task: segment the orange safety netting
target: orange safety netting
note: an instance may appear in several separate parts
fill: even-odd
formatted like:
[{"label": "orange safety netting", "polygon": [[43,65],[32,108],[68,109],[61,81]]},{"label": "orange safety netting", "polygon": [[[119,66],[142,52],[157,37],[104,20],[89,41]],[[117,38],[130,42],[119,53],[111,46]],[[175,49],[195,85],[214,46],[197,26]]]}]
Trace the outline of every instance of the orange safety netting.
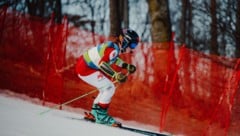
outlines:
[{"label": "orange safety netting", "polygon": [[[132,120],[155,126],[161,131],[167,131],[174,134],[182,134],[191,136],[202,135],[214,136],[235,135],[239,135],[240,120],[239,116],[240,108],[240,95],[239,91],[240,71],[240,59],[237,59],[204,54],[187,48],[185,46],[177,47],[173,41],[166,43],[145,43],[141,42],[139,47],[135,50],[133,54],[123,54],[122,57],[127,61],[136,65],[137,69],[136,74],[130,75],[127,83],[119,85],[113,98],[109,111],[111,115],[127,120]],[[30,16],[9,10],[5,7],[0,9],[0,61],[1,65],[0,72],[0,87],[9,89],[16,92],[25,94],[42,99],[44,105],[47,102],[52,102],[56,104],[60,104],[84,94],[94,89],[80,80],[75,73],[74,68],[77,58],[87,49],[105,41],[110,38],[76,28],[68,24],[66,17],[61,24],[54,23],[52,19],[44,19]],[[73,107],[79,107],[90,110],[93,99],[96,95],[96,93],[68,104]],[[153,48],[168,44],[169,49]]]}]

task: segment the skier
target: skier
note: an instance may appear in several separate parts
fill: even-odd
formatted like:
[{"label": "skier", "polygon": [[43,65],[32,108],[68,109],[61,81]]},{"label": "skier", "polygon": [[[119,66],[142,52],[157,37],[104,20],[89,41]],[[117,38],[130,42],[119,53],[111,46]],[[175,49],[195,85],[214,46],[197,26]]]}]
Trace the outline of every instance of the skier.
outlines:
[{"label": "skier", "polygon": [[91,112],[85,115],[85,119],[93,121],[97,123],[104,124],[116,127],[118,127],[122,124],[118,122],[112,117],[107,113],[108,109],[111,99],[115,92],[116,86],[115,88],[114,81],[122,83],[127,80],[127,76],[120,72],[117,72],[112,66],[113,63],[120,68],[125,69],[131,74],[136,71],[136,67],[133,65],[125,62],[119,57],[120,53],[123,53],[127,51],[127,49],[134,49],[137,47],[139,40],[139,36],[134,30],[130,29],[123,29],[120,35],[118,36],[116,41],[109,41],[98,45],[90,49],[84,53],[78,60],[76,66],[76,70],[78,77],[87,83],[97,88],[99,92],[93,103],[92,107]]}]

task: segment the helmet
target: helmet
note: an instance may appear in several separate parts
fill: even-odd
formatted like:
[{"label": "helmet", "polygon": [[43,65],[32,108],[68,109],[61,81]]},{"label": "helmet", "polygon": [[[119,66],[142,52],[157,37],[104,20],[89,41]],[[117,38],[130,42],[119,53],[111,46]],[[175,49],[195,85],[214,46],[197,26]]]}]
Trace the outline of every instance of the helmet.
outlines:
[{"label": "helmet", "polygon": [[127,47],[132,48],[130,49],[135,49],[137,46],[139,41],[139,37],[138,35],[134,30],[130,29],[123,29],[122,33],[123,35],[122,50],[122,52],[125,52]]}]

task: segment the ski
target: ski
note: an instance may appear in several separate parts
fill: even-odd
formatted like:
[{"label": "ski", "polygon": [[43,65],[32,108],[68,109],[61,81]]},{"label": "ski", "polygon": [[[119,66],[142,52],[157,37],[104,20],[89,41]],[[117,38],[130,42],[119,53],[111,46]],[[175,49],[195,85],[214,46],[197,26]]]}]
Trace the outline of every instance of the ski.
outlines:
[{"label": "ski", "polygon": [[[162,133],[154,132],[146,130],[144,130],[136,128],[129,127],[124,125],[120,125],[120,126],[114,128],[124,129],[122,130],[124,130],[133,132],[141,134],[148,136],[171,136],[170,134],[166,134]],[[94,121],[83,118],[69,117],[65,117],[67,118],[75,120],[84,121],[88,122],[95,123]]]},{"label": "ski", "polygon": [[155,132],[144,130],[138,129],[124,126],[123,125],[119,128],[126,130],[138,133],[143,134],[149,136],[169,136],[171,135],[160,133]]}]

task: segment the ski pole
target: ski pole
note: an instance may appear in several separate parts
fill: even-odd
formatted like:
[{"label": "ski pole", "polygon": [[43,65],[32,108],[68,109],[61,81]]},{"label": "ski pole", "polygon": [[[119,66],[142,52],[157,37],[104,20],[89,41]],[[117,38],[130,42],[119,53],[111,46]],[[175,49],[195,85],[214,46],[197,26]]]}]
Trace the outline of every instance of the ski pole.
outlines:
[{"label": "ski pole", "polygon": [[80,96],[65,102],[61,104],[59,104],[55,106],[51,107],[46,110],[39,113],[41,115],[45,114],[45,113],[49,112],[54,109],[56,109],[64,105],[66,105],[73,102],[74,101],[75,101],[84,97],[93,93],[97,91],[97,89],[96,89],[94,90],[93,90]]},{"label": "ski pole", "polygon": [[[47,110],[40,112],[39,115],[42,115],[53,110],[54,109],[56,109],[62,106],[66,105],[75,101],[79,99],[84,98],[84,97],[96,92],[97,92],[97,90],[102,88],[106,86],[103,86],[103,87],[95,89],[84,94],[72,99],[61,104],[56,105],[47,109]],[[114,84],[118,82],[117,80],[113,82]]]}]

